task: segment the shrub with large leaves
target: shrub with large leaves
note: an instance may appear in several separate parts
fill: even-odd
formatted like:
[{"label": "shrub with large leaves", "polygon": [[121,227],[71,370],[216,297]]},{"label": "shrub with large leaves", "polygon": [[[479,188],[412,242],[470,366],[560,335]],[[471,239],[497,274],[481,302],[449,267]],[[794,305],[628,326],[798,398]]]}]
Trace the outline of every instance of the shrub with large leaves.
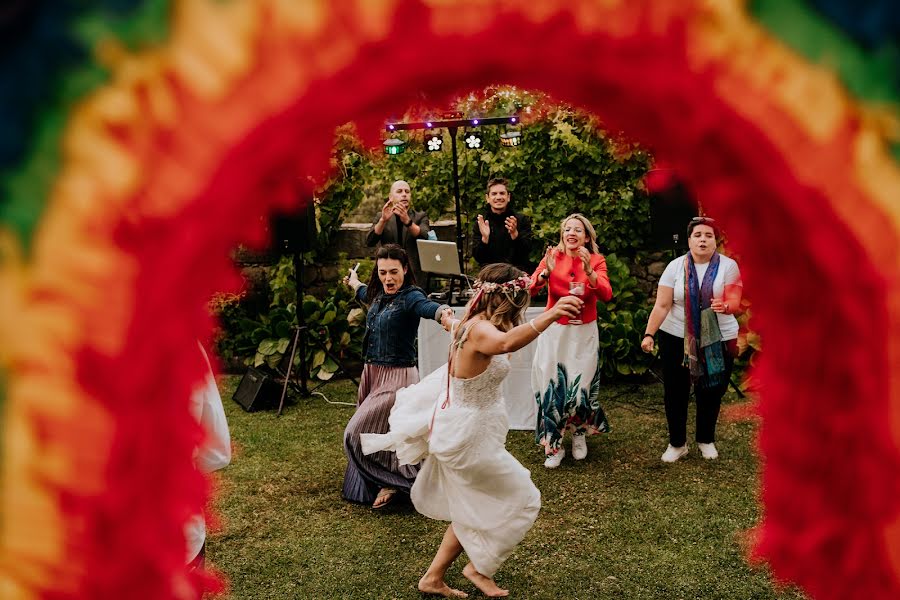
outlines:
[{"label": "shrub with large leaves", "polygon": [[292,257],[283,257],[271,271],[270,284],[273,299],[269,312],[260,314],[257,319],[245,318],[237,322],[239,334],[249,334],[248,341],[253,345],[245,362],[257,366],[264,364],[273,369],[283,366],[285,355],[289,353],[292,340],[299,322],[298,315],[299,310],[307,327],[307,344],[302,348],[298,348],[294,358],[294,368],[300,367],[301,351],[305,353],[310,376],[324,381],[331,379],[340,366],[331,355],[341,360],[359,355],[365,326],[363,309],[359,307],[351,292],[343,285],[337,284],[324,299],[306,294],[298,304],[293,282],[294,268]]},{"label": "shrub with large leaves", "polygon": [[640,347],[641,337],[649,315],[646,295],[639,289],[637,279],[632,276],[626,264],[615,254],[606,255],[608,273],[613,290],[613,298],[609,303],[598,303],[598,318],[601,371],[606,378],[643,374],[648,370],[648,360]]},{"label": "shrub with large leaves", "polygon": [[209,305],[211,312],[217,316],[220,326],[215,333],[214,340],[217,355],[227,364],[253,355],[259,341],[253,341],[253,332],[257,327],[257,322],[251,318],[251,313],[244,299],[243,294],[217,294],[211,301]]}]

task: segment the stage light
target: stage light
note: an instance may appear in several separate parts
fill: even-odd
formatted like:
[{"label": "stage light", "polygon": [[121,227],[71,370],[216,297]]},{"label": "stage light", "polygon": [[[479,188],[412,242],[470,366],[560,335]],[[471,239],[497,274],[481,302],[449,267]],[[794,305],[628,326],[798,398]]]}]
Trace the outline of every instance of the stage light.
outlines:
[{"label": "stage light", "polygon": [[480,133],[472,131],[465,133],[464,141],[468,149],[480,149],[483,145],[483,139]]},{"label": "stage light", "polygon": [[521,143],[522,135],[520,131],[505,131],[499,135],[500,141],[502,146],[508,147],[512,147],[517,146]]},{"label": "stage light", "polygon": [[384,154],[393,155],[398,155],[404,152],[406,148],[406,142],[396,138],[390,138],[383,141]]},{"label": "stage light", "polygon": [[443,134],[438,130],[437,132],[425,133],[424,140],[425,148],[427,152],[438,152],[443,150]]},{"label": "stage light", "polygon": [[517,122],[517,118],[515,117],[511,117],[510,120],[511,123],[515,124]]}]

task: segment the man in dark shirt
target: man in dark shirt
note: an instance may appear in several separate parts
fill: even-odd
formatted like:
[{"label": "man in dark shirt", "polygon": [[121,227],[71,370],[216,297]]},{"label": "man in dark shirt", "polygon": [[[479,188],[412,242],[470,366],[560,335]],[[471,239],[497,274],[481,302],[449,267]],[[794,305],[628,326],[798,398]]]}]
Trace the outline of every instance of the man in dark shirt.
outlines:
[{"label": "man in dark shirt", "polygon": [[414,211],[411,207],[411,191],[410,186],[406,181],[398,180],[392,184],[388,200],[375,220],[367,236],[366,241],[367,246],[372,247],[387,244],[397,244],[404,248],[410,259],[411,266],[416,279],[416,285],[425,286],[425,276],[421,269],[416,239],[428,239],[428,233],[430,229],[430,222],[426,213],[422,211]]},{"label": "man in dark shirt", "polygon": [[510,196],[507,179],[494,178],[488,181],[486,199],[489,209],[478,216],[473,232],[473,256],[480,265],[502,262],[511,264],[527,272],[532,271],[529,256],[531,237],[531,226],[528,218],[510,209]]}]

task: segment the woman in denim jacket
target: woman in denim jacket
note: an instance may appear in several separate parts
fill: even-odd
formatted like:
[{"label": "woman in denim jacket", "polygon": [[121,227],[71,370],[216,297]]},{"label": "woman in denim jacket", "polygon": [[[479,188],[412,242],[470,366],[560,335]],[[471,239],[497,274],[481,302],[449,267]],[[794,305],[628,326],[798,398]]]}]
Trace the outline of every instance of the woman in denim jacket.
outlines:
[{"label": "woman in denim jacket", "polygon": [[415,279],[407,253],[397,244],[389,244],[377,249],[376,265],[368,285],[362,284],[352,269],[345,282],[354,289],[357,298],[369,305],[363,342],[364,368],[358,393],[357,409],[344,431],[344,448],[349,460],[342,491],[343,498],[355,502],[372,503],[375,509],[385,507],[399,490],[408,494],[418,472],[419,465],[399,465],[395,453],[386,451],[364,456],[360,446],[360,435],[364,433],[388,433],[388,420],[397,390],[418,382],[416,337],[420,318],[433,319],[440,322],[453,316],[448,306],[428,300],[422,290],[415,286]]}]

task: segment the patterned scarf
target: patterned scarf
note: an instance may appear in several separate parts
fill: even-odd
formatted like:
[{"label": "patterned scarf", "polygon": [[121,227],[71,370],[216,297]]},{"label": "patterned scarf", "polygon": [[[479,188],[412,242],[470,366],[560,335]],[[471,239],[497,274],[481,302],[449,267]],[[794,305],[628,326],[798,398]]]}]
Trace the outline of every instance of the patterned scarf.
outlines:
[{"label": "patterned scarf", "polygon": [[685,310],[684,365],[689,368],[693,385],[702,389],[714,387],[725,382],[725,364],[721,341],[722,337],[716,314],[710,307],[713,296],[713,285],[719,269],[720,255],[714,252],[701,284],[690,251],[684,260],[685,278]]}]

